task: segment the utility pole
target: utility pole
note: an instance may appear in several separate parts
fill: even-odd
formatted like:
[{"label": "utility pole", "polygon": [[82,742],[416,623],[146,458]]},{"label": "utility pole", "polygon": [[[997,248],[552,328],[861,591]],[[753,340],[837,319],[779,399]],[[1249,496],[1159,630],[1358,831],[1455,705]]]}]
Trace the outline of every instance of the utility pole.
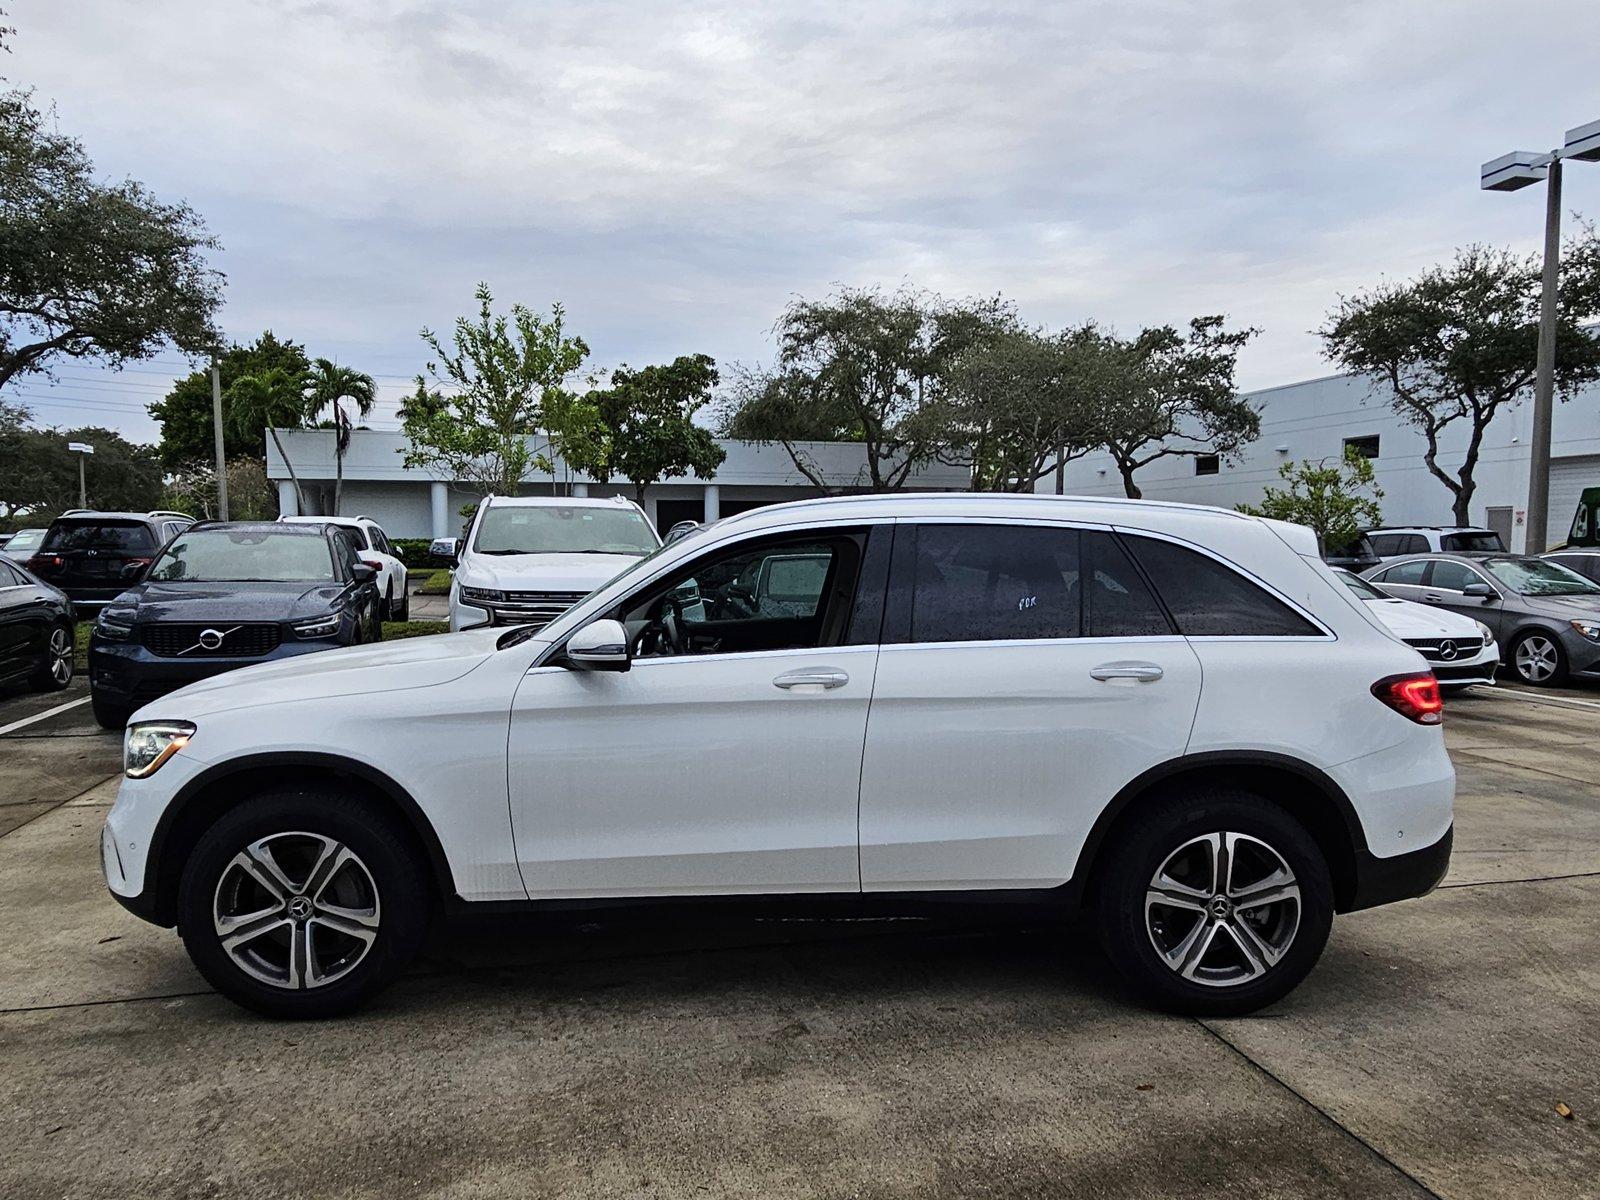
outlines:
[{"label": "utility pole", "polygon": [[1541,554],[1546,549],[1552,428],[1558,279],[1559,275],[1562,163],[1559,154],[1552,154],[1547,173],[1547,198],[1543,255],[1541,312],[1537,348],[1536,371],[1524,553]]},{"label": "utility pole", "polygon": [[211,370],[212,399],[218,495],[218,519],[229,520],[229,508],[224,441],[220,375],[217,359],[214,355]]}]

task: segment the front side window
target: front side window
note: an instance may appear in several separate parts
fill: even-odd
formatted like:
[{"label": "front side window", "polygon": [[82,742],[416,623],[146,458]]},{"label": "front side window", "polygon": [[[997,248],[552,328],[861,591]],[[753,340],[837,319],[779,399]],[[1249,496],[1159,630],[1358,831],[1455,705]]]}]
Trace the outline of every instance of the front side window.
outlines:
[{"label": "front side window", "polygon": [[1486,582],[1475,571],[1461,563],[1442,560],[1434,561],[1430,584],[1433,587],[1462,593],[1468,584]]},{"label": "front side window", "polygon": [[1133,536],[1126,541],[1179,626],[1179,631],[1189,636],[1264,637],[1320,636],[1322,631],[1258,585],[1214,559],[1181,546],[1153,538]]},{"label": "front side window", "polygon": [[660,543],[644,516],[635,509],[577,505],[506,505],[492,506],[482,516],[472,545],[475,552],[492,555],[575,553],[645,555],[657,549]]},{"label": "front side window", "polygon": [[662,583],[623,602],[614,615],[626,626],[636,659],[794,649],[841,644],[860,559],[861,538],[849,535],[798,540],[766,541],[716,553],[689,564]]},{"label": "front side window", "polygon": [[1600,587],[1577,573],[1550,560],[1536,559],[1490,559],[1485,564],[1488,570],[1512,591],[1525,596],[1574,595],[1589,595],[1600,594]]},{"label": "front side window", "polygon": [[94,551],[98,553],[147,554],[156,548],[155,537],[147,526],[139,522],[95,521],[57,523],[51,527],[45,538],[42,548],[45,552]]},{"label": "front side window", "polygon": [[1077,530],[1027,526],[979,525],[925,525],[916,530],[910,640],[918,643],[1073,638],[1081,635],[1079,536]]},{"label": "front side window", "polygon": [[173,541],[151,567],[146,580],[161,582],[335,582],[339,578],[327,539],[319,534],[298,534],[258,528],[215,528],[186,532]]}]

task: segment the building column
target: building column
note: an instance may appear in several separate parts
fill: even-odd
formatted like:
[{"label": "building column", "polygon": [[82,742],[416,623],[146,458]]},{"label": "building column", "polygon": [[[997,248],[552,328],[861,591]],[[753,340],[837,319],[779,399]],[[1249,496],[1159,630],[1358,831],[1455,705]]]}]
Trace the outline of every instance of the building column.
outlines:
[{"label": "building column", "polygon": [[718,485],[708,483],[704,488],[704,501],[703,518],[705,523],[712,523],[720,518],[720,493]]},{"label": "building column", "polygon": [[278,502],[281,516],[300,516],[294,484],[290,480],[279,480],[278,485]]},{"label": "building column", "polygon": [[448,516],[448,488],[446,482],[434,481],[430,486],[431,521],[432,537],[439,538],[450,536]]},{"label": "building column", "polygon": [[576,482],[572,484],[572,496],[583,498],[589,496],[589,485],[584,482]]},{"label": "building column", "polygon": [[642,506],[651,525],[659,530],[657,511],[657,497],[647,492]]}]

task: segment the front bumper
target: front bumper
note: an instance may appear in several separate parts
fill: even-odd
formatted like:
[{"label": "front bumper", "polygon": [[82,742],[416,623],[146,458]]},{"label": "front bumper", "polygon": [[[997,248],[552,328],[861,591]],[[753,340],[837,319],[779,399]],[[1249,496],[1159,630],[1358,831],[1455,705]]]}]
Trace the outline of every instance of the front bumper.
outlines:
[{"label": "front bumper", "polygon": [[160,822],[173,798],[208,765],[185,750],[171,757],[157,773],[142,779],[124,778],[103,827],[101,837],[101,867],[108,890],[124,908],[144,920],[163,925],[173,924],[173,914],[159,911],[160,900],[149,876],[150,856]]},{"label": "front bumper", "polygon": [[119,707],[138,708],[184,686],[236,669],[338,648],[343,644],[335,639],[285,641],[267,654],[244,657],[222,656],[188,659],[155,655],[136,641],[110,642],[92,636],[88,656],[90,686],[94,695],[105,703]]},{"label": "front bumper", "polygon": [[1387,858],[1378,858],[1365,849],[1357,852],[1355,887],[1351,902],[1343,911],[1355,911],[1428,894],[1438,886],[1448,871],[1453,842],[1453,824],[1436,843],[1418,850]]},{"label": "front bumper", "polygon": [[1497,646],[1491,641],[1479,654],[1468,660],[1451,662],[1429,660],[1429,665],[1442,687],[1458,687],[1476,684],[1493,684],[1499,664],[1499,654]]}]

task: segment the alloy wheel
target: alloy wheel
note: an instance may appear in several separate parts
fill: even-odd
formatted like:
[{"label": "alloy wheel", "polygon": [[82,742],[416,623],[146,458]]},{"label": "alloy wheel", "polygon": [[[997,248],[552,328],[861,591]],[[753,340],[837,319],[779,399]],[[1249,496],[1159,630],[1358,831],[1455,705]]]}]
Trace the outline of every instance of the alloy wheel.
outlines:
[{"label": "alloy wheel", "polygon": [[1168,968],[1187,981],[1210,987],[1233,987],[1259,978],[1283,959],[1298,932],[1301,914],[1301,887],[1283,856],[1261,839],[1237,832],[1214,832],[1190,839],[1173,851],[1155,871],[1146,889],[1145,926],[1155,951]]},{"label": "alloy wheel", "polygon": [[1545,636],[1534,634],[1521,639],[1517,647],[1514,659],[1516,670],[1526,680],[1537,683],[1549,680],[1559,668],[1559,651],[1553,641]]},{"label": "alloy wheel", "polygon": [[51,677],[55,683],[64,686],[71,680],[73,669],[73,648],[71,639],[66,630],[58,627],[52,631],[48,646],[49,668]]},{"label": "alloy wheel", "polygon": [[234,856],[223,870],[213,896],[213,926],[223,950],[241,970],[257,980],[288,991],[326,986],[350,974],[366,957],[378,935],[380,919],[379,895],[370,869],[347,845],[325,835],[303,832],[286,832],[257,839]]}]

